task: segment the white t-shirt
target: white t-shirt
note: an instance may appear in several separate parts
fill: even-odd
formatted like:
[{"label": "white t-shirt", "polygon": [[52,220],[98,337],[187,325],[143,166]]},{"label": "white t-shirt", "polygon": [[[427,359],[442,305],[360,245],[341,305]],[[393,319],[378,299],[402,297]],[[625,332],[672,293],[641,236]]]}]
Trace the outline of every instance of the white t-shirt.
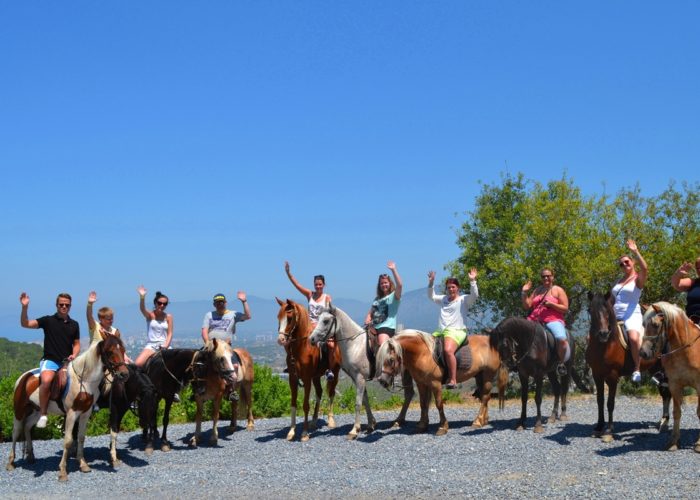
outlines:
[{"label": "white t-shirt", "polygon": [[431,301],[441,306],[439,320],[439,329],[443,330],[447,328],[454,329],[464,329],[466,328],[463,316],[467,312],[469,307],[475,302],[478,297],[478,289],[476,281],[470,281],[470,293],[466,295],[460,295],[454,301],[450,302],[447,295],[435,295],[433,287],[428,287],[428,296]]}]

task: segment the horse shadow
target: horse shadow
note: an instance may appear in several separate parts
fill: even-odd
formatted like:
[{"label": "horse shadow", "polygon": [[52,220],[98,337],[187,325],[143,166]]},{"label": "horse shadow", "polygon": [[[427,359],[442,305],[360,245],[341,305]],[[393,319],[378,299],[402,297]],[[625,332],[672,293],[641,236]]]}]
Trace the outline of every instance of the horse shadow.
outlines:
[{"label": "horse shadow", "polygon": [[[89,465],[92,469],[112,473],[117,472],[119,466],[115,467],[111,464],[110,451],[108,447],[99,446],[101,447],[85,447],[84,450],[85,457]],[[117,448],[117,455],[122,464],[131,467],[143,467],[149,464],[147,461],[132,454],[128,449],[121,448]]]}]

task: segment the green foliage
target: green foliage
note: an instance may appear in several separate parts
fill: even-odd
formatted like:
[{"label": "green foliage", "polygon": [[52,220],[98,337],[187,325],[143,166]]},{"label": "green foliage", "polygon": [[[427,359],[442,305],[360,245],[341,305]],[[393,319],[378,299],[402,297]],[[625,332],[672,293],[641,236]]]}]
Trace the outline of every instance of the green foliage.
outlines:
[{"label": "green foliage", "polygon": [[11,341],[5,338],[0,338],[0,378],[6,377],[13,373],[17,372],[22,373],[38,366],[43,353],[42,345],[23,342],[17,342]]},{"label": "green foliage", "polygon": [[471,213],[458,234],[457,243],[461,250],[460,256],[448,266],[452,274],[466,281],[468,269],[474,265],[479,269],[480,307],[495,312],[502,317],[523,314],[519,290],[528,279],[539,284],[539,269],[552,266],[556,275],[556,282],[566,290],[570,300],[568,321],[569,327],[586,307],[586,291],[606,291],[619,276],[618,258],[626,252],[626,239],[635,239],[650,268],[649,279],[643,295],[644,302],[663,300],[677,302],[680,298],[670,287],[670,277],[682,262],[694,260],[700,244],[700,184],[684,184],[680,192],[672,184],[658,197],[643,197],[638,187],[621,190],[615,198],[604,195],[585,197],[568,177],[542,184],[526,180],[521,173],[515,177],[505,174],[500,185],[484,185]]},{"label": "green foliage", "polygon": [[291,394],[288,382],[273,374],[270,367],[256,364],[254,368],[255,370],[255,379],[252,392],[253,404],[253,413],[254,417],[262,417],[269,418],[278,417],[289,413],[291,404]]},{"label": "green foliage", "polygon": [[446,389],[442,391],[442,398],[444,403],[462,403],[462,397],[460,391]]}]

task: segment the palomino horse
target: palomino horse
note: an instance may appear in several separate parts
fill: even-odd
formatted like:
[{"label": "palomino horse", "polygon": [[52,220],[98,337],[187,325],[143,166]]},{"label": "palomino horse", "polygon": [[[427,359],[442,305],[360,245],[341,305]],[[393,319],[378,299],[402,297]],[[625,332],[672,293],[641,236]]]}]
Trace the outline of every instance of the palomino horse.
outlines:
[{"label": "palomino horse", "polygon": [[[163,416],[163,431],[161,437],[161,450],[166,452],[171,450],[171,444],[167,438],[167,429],[169,421],[169,415],[175,394],[181,391],[193,377],[193,365],[195,356],[198,351],[193,349],[161,349],[149,359],[143,370],[148,376],[156,389],[156,408],[161,399],[165,399],[165,406]],[[143,430],[143,437],[146,442],[153,441],[157,438],[157,415],[154,415],[150,425]]]},{"label": "palomino horse", "polygon": [[[529,378],[533,377],[536,386],[535,399],[537,414],[534,429],[536,433],[543,432],[541,410],[543,379],[547,374],[555,397],[552,413],[548,422],[553,423],[558,418],[563,421],[568,419],[566,412],[566,403],[571,374],[581,390],[588,391],[573,370],[573,361],[575,349],[575,341],[567,331],[568,341],[572,354],[566,363],[567,374],[561,377],[557,373],[558,358],[556,354],[554,341],[550,347],[547,332],[542,324],[519,317],[510,317],[502,321],[491,334],[497,336],[501,360],[512,369],[517,369],[521,385],[521,415],[515,429],[522,430],[525,425]],[[561,414],[559,414],[559,403],[561,399]]]},{"label": "palomino horse", "polygon": [[[404,385],[413,378],[418,388],[421,410],[421,417],[417,427],[417,432],[426,432],[428,425],[428,412],[431,393],[433,397],[440,416],[440,424],[435,435],[445,435],[449,426],[443,410],[442,389],[443,371],[435,357],[435,340],[430,334],[416,330],[405,330],[382,344],[377,354],[377,365],[382,371],[377,380],[385,387],[389,388],[397,374],[404,374],[407,370],[411,378],[402,377]],[[498,373],[499,407],[503,407],[505,390],[508,380],[508,371],[501,363],[497,347],[496,336],[472,335],[464,349],[470,349],[472,361],[471,366],[466,370],[457,370],[457,381],[462,382],[476,376],[481,402],[481,406],[478,414],[472,425],[480,428],[488,423],[488,404],[491,397],[492,380]],[[400,422],[405,418],[405,412],[396,420]]]},{"label": "palomino horse", "polygon": [[[141,427],[146,431],[155,419],[157,410],[155,388],[149,378],[134,364],[127,365],[129,375],[126,381],[120,381],[112,380],[110,384],[105,384],[97,404],[102,408],[109,408],[110,412],[109,426],[111,438],[110,443],[110,455],[111,463],[115,467],[121,463],[117,456],[116,441],[122,419],[134,401],[138,402],[138,414]],[[146,454],[150,455],[153,450],[151,441],[146,443]]]},{"label": "palomino horse", "polygon": [[[588,343],[585,356],[587,362],[591,369],[596,386],[596,393],[598,409],[598,420],[593,432],[593,437],[601,437],[604,442],[613,442],[613,416],[617,386],[620,377],[631,375],[634,369],[634,365],[630,354],[627,348],[623,346],[622,333],[617,321],[613,307],[612,296],[609,292],[605,294],[588,292],[590,324]],[[659,391],[663,401],[663,409],[662,418],[659,424],[660,431],[668,428],[670,399],[671,395],[666,387],[659,387]],[[650,361],[641,359],[640,369],[644,371],[657,371],[660,367],[657,360]],[[604,415],[604,405],[605,383],[608,387],[607,409],[608,413],[608,424],[606,429]]]},{"label": "palomino horse", "polygon": [[355,414],[355,422],[347,437],[351,439],[356,439],[361,429],[360,420],[361,407],[364,402],[367,415],[367,432],[371,433],[376,428],[376,421],[373,416],[370,408],[368,396],[365,389],[366,382],[370,379],[372,367],[366,353],[367,337],[367,332],[350,318],[345,312],[331,305],[320,313],[318,324],[309,338],[312,345],[334,338],[341,351],[342,367],[354,382],[356,389]]},{"label": "palomino horse", "polygon": [[[309,429],[316,430],[322,394],[321,378],[324,374],[329,363],[322,362],[320,348],[309,343],[308,338],[312,330],[312,325],[305,307],[289,299],[285,302],[277,299],[280,309],[277,316],[279,324],[278,330],[281,343],[288,346],[286,359],[289,376],[289,384],[291,392],[291,420],[290,429],[287,435],[287,440],[291,442],[295,438],[298,384],[299,379],[303,382],[304,392],[303,408],[304,412],[304,420],[301,441],[307,441],[309,437]],[[334,349],[327,354],[334,357],[334,378],[327,382],[327,390],[329,398],[328,421],[328,428],[336,428],[333,410],[333,404],[341,359],[340,350]],[[308,417],[310,406],[309,402],[312,382],[315,390],[316,398],[312,422],[309,426]]]},{"label": "palomino horse", "polygon": [[196,368],[194,369],[195,379],[204,390],[200,393],[195,391],[195,399],[197,406],[195,421],[196,425],[195,432],[190,441],[190,446],[196,447],[200,441],[202,414],[204,402],[208,400],[213,400],[211,445],[218,445],[218,424],[221,402],[224,395],[228,394],[231,401],[231,419],[230,428],[231,432],[235,432],[237,428],[238,400],[238,390],[247,408],[247,430],[254,430],[254,421],[252,411],[252,386],[254,378],[253,360],[247,350],[239,348],[233,349],[226,341],[211,339],[197,355],[194,361]]},{"label": "palomino horse", "polygon": [[[99,393],[99,385],[104,377],[105,368],[117,380],[128,378],[128,371],[124,361],[124,346],[117,336],[102,334],[103,340],[93,344],[84,352],[67,365],[66,387],[62,388],[58,399],[51,399],[48,408],[49,414],[66,415],[62,458],[59,465],[59,481],[67,481],[67,459],[73,443],[72,431],[77,419],[78,423],[78,442],[76,455],[81,472],[91,472],[90,468],[85,460],[83,451],[87,424],[92,411],[94,402]],[[24,430],[25,438],[25,456],[29,464],[35,461],[32,444],[31,429],[39,419],[39,370],[35,369],[25,373],[16,381],[14,395],[14,420],[12,448],[6,470],[14,470],[15,446],[20,435]],[[59,379],[59,373],[54,380]]]},{"label": "palomino horse", "polygon": [[[673,413],[674,421],[670,439],[666,445],[667,450],[677,450],[680,436],[681,405],[683,398],[683,389],[687,386],[693,387],[698,395],[700,394],[700,328],[686,316],[685,312],[676,306],[665,302],[659,302],[652,305],[644,316],[645,335],[640,355],[646,359],[660,359],[668,379],[669,389],[673,398]],[[700,453],[700,437],[694,445],[694,451]],[[700,396],[698,397],[697,415],[700,419]]]}]

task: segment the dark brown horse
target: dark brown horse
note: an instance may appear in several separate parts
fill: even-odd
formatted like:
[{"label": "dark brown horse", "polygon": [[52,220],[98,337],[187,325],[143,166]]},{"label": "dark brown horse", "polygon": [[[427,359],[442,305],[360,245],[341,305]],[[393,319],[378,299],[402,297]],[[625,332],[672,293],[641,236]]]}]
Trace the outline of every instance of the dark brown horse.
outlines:
[{"label": "dark brown horse", "polygon": [[[548,421],[552,423],[558,419],[567,421],[566,407],[567,396],[571,375],[581,390],[587,390],[573,369],[573,354],[566,363],[567,373],[564,377],[557,374],[558,359],[554,342],[550,344],[545,327],[539,323],[519,317],[510,317],[502,321],[491,334],[497,336],[502,362],[518,372],[521,386],[521,416],[515,429],[524,430],[530,376],[535,380],[535,399],[537,414],[534,431],[538,433],[543,431],[541,410],[543,379],[547,375],[555,398],[552,413]],[[568,342],[572,353],[575,353],[575,341],[567,331]],[[561,399],[561,413],[558,412]]]},{"label": "dark brown horse", "polygon": [[[309,437],[309,430],[316,429],[322,394],[321,378],[324,374],[328,366],[328,361],[322,359],[320,347],[311,345],[308,339],[313,327],[309,319],[308,312],[305,307],[289,299],[285,302],[277,299],[280,308],[277,316],[279,324],[278,328],[280,343],[287,347],[287,356],[286,360],[288,369],[291,394],[291,420],[290,429],[287,435],[287,440],[291,441],[295,438],[298,385],[299,379],[303,383],[304,391],[303,407],[304,411],[304,420],[301,441],[307,441]],[[335,428],[333,405],[341,360],[340,349],[333,349],[326,355],[334,357],[333,370],[334,378],[326,383],[329,400],[328,419],[328,428]],[[315,390],[316,399],[312,421],[309,425],[308,418],[310,407],[309,401],[312,385]]]},{"label": "dark brown horse", "polygon": [[[630,376],[634,370],[633,360],[627,347],[623,345],[624,341],[613,308],[613,299],[610,293],[604,294],[588,292],[590,324],[588,342],[586,353],[586,360],[591,369],[595,383],[598,409],[598,420],[593,432],[593,437],[602,437],[603,441],[608,442],[613,441],[613,415],[615,404],[615,399],[619,378],[623,376]],[[669,418],[670,393],[666,387],[659,386],[659,391],[663,401],[663,413],[659,426],[660,430],[667,430]],[[661,368],[657,360],[646,360],[642,359],[640,367],[642,371],[656,372]],[[604,405],[605,383],[608,387],[607,409],[608,413],[608,424],[606,429],[604,415]]]},{"label": "dark brown horse", "polygon": [[[687,386],[693,387],[698,395],[700,392],[700,327],[688,318],[684,311],[674,305],[664,302],[654,303],[646,313],[644,319],[645,335],[640,353],[643,359],[660,360],[668,378],[669,390],[672,395],[674,407],[673,411],[674,421],[671,436],[666,446],[667,450],[678,450],[680,435],[681,404],[683,400],[683,389]],[[700,438],[694,444],[694,451],[700,454]],[[700,419],[700,398],[698,398],[697,414]]]},{"label": "dark brown horse", "polygon": [[[444,435],[448,429],[448,423],[444,413],[442,395],[442,387],[444,372],[435,356],[435,340],[430,334],[416,330],[405,330],[383,343],[377,354],[377,367],[382,370],[377,380],[386,388],[390,388],[397,374],[402,374],[402,383],[412,389],[406,397],[402,410],[397,421],[399,425],[405,421],[406,410],[413,395],[411,380],[415,381],[418,388],[421,408],[421,417],[417,427],[417,432],[426,432],[428,425],[428,410],[432,394],[441,419],[436,435]],[[463,382],[475,376],[481,400],[481,407],[472,425],[480,428],[488,423],[488,404],[491,398],[492,380],[498,375],[499,404],[503,405],[505,388],[508,380],[508,373],[506,368],[502,366],[495,338],[484,335],[470,335],[468,345],[461,349],[470,349],[472,362],[468,369],[457,369],[457,382]]]},{"label": "dark brown horse", "polygon": [[247,430],[253,430],[254,424],[252,409],[252,386],[254,378],[254,369],[252,359],[248,351],[239,348],[234,349],[225,341],[212,339],[198,353],[195,359],[196,367],[194,371],[197,383],[203,390],[195,392],[195,399],[197,406],[195,421],[196,425],[195,432],[190,441],[190,446],[197,447],[200,438],[203,406],[205,401],[213,400],[211,445],[216,445],[218,441],[218,425],[220,406],[224,395],[228,395],[231,402],[231,420],[230,431],[235,433],[237,417],[239,396],[247,406]]}]

